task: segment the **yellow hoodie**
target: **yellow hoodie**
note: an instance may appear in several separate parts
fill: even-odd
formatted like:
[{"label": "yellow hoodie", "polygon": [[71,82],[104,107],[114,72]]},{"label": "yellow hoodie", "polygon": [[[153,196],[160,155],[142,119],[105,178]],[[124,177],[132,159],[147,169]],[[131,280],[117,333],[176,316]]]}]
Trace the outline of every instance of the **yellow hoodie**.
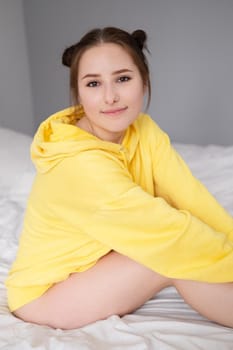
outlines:
[{"label": "yellow hoodie", "polygon": [[170,144],[168,137],[148,115],[141,114],[127,130],[121,145],[101,140],[76,126],[77,119],[83,116],[82,108],[75,116],[74,110],[70,108],[53,115],[41,124],[35,136],[31,149],[31,155],[37,169],[37,173],[29,198],[17,257],[6,281],[9,306],[12,311],[40,296],[53,284],[67,278],[71,273],[84,271],[94,265],[100,257],[113,250],[125,255],[141,263],[151,269],[169,277],[212,282],[222,282],[233,281],[233,220],[199,181],[193,177],[187,166]]}]

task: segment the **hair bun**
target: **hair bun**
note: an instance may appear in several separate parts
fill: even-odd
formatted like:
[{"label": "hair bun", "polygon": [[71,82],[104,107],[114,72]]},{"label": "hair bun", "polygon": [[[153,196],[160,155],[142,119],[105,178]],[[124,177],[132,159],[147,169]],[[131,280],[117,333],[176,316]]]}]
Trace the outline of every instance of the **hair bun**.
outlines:
[{"label": "hair bun", "polygon": [[133,39],[134,38],[138,45],[141,50],[143,50],[144,47],[146,47],[147,34],[146,33],[144,30],[138,29],[139,30],[135,30],[132,34]]},{"label": "hair bun", "polygon": [[62,64],[68,67],[71,67],[74,56],[77,46],[78,45],[73,45],[64,50],[62,57]]}]

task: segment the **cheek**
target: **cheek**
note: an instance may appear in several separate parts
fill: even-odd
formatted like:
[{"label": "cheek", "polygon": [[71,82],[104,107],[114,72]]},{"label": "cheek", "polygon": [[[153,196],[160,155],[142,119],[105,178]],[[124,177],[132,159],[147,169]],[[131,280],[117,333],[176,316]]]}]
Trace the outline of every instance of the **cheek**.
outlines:
[{"label": "cheek", "polygon": [[145,92],[143,88],[141,87],[140,87],[136,90],[135,88],[134,98],[132,98],[132,105],[135,111],[135,113],[140,113],[144,108],[144,102]]},{"label": "cheek", "polygon": [[95,107],[99,99],[98,94],[93,91],[92,91],[85,89],[80,89],[79,92],[79,100],[81,104],[85,107],[89,109],[91,109]]},{"label": "cheek", "polygon": [[144,98],[144,94],[145,95],[143,87],[139,86],[138,86],[133,89],[133,93],[132,94],[132,90],[128,93],[128,97],[131,101],[135,103],[135,105],[140,105]]}]

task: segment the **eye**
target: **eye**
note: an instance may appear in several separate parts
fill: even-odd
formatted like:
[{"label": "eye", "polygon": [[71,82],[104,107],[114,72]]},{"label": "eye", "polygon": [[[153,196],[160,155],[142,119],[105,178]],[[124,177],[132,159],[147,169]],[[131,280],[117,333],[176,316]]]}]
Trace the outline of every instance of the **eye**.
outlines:
[{"label": "eye", "polygon": [[118,81],[121,82],[126,82],[132,79],[130,78],[132,77],[126,76],[122,76],[118,78]]},{"label": "eye", "polygon": [[99,86],[99,82],[95,81],[92,81],[86,84],[88,85],[85,86],[90,87],[95,87]]}]

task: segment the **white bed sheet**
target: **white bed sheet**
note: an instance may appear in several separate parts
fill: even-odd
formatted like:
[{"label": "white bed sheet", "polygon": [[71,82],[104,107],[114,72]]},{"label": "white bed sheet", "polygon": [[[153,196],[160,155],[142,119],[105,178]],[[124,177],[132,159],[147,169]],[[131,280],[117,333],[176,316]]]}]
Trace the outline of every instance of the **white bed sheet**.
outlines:
[{"label": "white bed sheet", "polygon": [[[211,322],[202,317],[184,303],[177,293],[174,288],[167,288],[152,299],[134,313],[121,318],[115,315],[105,320],[94,323],[80,329],[70,331],[56,330],[46,327],[23,322],[10,314],[7,306],[4,282],[9,268],[16,254],[18,238],[20,232],[27,195],[30,189],[34,173],[29,157],[29,146],[31,141],[30,137],[5,129],[0,129],[0,159],[2,167],[0,177],[0,314],[0,349],[13,350],[27,350],[31,349],[44,350],[78,349],[85,350],[107,349],[132,350],[156,349],[161,350],[233,350],[233,329],[227,328]],[[175,146],[189,165],[197,177],[204,182],[209,189],[217,198],[227,210],[233,214],[233,146],[226,147],[216,146],[201,147],[201,146],[176,144]]]}]

